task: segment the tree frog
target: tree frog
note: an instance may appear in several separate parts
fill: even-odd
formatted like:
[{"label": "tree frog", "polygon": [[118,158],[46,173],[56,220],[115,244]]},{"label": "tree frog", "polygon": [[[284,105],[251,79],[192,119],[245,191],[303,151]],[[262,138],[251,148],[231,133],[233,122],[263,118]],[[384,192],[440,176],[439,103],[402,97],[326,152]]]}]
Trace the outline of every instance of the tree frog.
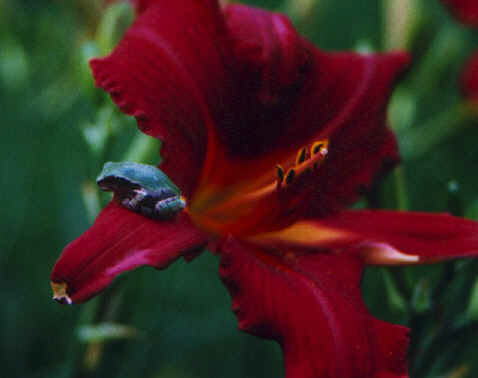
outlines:
[{"label": "tree frog", "polygon": [[170,219],[176,214],[184,209],[186,205],[185,199],[180,195],[180,191],[161,170],[153,166],[131,162],[107,162],[104,166],[96,181],[101,190],[114,192],[122,206],[130,210],[141,214],[149,218],[163,220]]}]

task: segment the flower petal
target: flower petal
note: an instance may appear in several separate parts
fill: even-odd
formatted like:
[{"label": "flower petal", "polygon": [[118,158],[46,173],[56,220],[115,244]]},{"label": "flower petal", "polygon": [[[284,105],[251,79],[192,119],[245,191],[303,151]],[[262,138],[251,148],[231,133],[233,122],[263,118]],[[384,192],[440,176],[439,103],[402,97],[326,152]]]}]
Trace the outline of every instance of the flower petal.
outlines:
[{"label": "flower petal", "polygon": [[325,54],[318,52],[316,56],[318,71],[310,85],[311,96],[306,96],[298,109],[296,127],[304,129],[309,125],[323,125],[316,130],[315,139],[329,138],[329,153],[325,162],[315,179],[314,185],[303,184],[305,191],[312,189],[312,197],[304,196],[310,200],[304,205],[310,209],[308,213],[311,217],[320,216],[339,210],[355,201],[377,176],[385,172],[399,160],[396,142],[393,134],[387,127],[387,105],[394,83],[409,63],[409,56],[405,53],[371,54],[366,55],[350,53]]},{"label": "flower petal", "polygon": [[408,331],[405,327],[389,324],[373,318],[368,312],[361,298],[359,285],[363,267],[362,262],[356,256],[327,253],[314,253],[274,255],[231,238],[221,247],[222,253],[221,275],[232,296],[233,302],[232,308],[238,318],[240,329],[261,337],[276,339],[283,348],[287,378],[370,378],[387,377],[392,378],[407,377],[406,352],[408,341]]},{"label": "flower petal", "polygon": [[[237,60],[246,74],[240,76],[244,87],[249,87],[248,96],[240,96],[248,104],[238,119],[244,119],[236,136],[237,144],[246,150],[235,149],[237,155],[243,154],[249,157],[238,162],[222,159],[215,164],[215,169],[209,180],[227,186],[228,181],[256,182],[269,180],[268,184],[276,179],[275,165],[280,164],[286,171],[293,166],[297,152],[304,146],[310,147],[317,140],[329,139],[329,154],[325,163],[317,174],[297,179],[296,188],[287,195],[268,199],[270,213],[261,206],[262,219],[285,218],[276,216],[278,207],[292,221],[305,214],[312,217],[322,216],[338,210],[355,201],[360,193],[378,176],[399,160],[394,134],[387,128],[386,115],[388,100],[395,81],[409,63],[409,57],[406,53],[372,54],[342,53],[326,53],[316,48],[299,36],[284,16],[244,6],[233,5],[225,9],[226,22],[233,39],[233,49]],[[253,212],[251,217],[257,219],[257,212]],[[243,193],[243,189],[234,192]]]},{"label": "flower petal", "polygon": [[[310,143],[315,140],[329,139],[328,154],[323,164],[315,171],[306,170],[281,192],[271,191],[261,199],[257,206],[242,204],[240,208],[248,211],[247,220],[244,216],[236,222],[242,227],[247,227],[246,232],[235,225],[227,227],[236,233],[246,233],[251,230],[258,231],[284,227],[304,217],[316,218],[331,214],[354,202],[371,183],[399,160],[395,137],[386,124],[386,106],[394,80],[408,62],[408,56],[402,53],[365,55],[350,53],[325,53],[315,50],[314,73],[301,92],[301,98],[293,107],[290,115],[286,118],[287,128],[283,130],[284,136],[270,144],[270,152],[254,160],[256,167],[251,166],[250,161],[244,159],[237,169],[226,160],[216,163],[216,175],[229,176],[231,181],[258,183],[263,182],[268,188],[278,181],[273,157],[288,171],[295,162],[297,151],[290,151],[286,145],[296,148],[298,143]],[[251,191],[240,187],[228,191],[236,197],[248,195]],[[241,203],[241,198],[231,198],[228,203]],[[225,193],[227,178],[220,187]],[[289,157],[289,162],[280,160]],[[263,171],[268,168],[268,175]],[[219,182],[211,178],[211,182]]]},{"label": "flower petal", "polygon": [[137,11],[138,12],[143,12],[149,6],[155,3],[156,0],[131,0]]},{"label": "flower petal", "polygon": [[438,214],[411,212],[366,210],[362,211],[345,211],[323,219],[305,221],[296,223],[285,230],[259,235],[254,238],[254,242],[269,245],[285,246],[307,248],[337,249],[347,247],[354,247],[355,251],[361,254],[367,263],[379,265],[392,265],[434,262],[446,259],[478,255],[478,223],[473,221],[445,214]]},{"label": "flower petal", "polygon": [[478,2],[475,0],[441,0],[449,9],[456,18],[463,23],[469,26],[478,27]]},{"label": "flower petal", "polygon": [[265,11],[252,7],[234,4],[224,7],[224,14],[227,30],[228,51],[230,55],[230,83],[233,90],[225,101],[230,107],[232,113],[225,113],[218,119],[216,127],[222,146],[212,153],[210,149],[201,175],[202,179],[196,202],[206,203],[220,191],[224,192],[224,187],[235,193],[243,183],[255,185],[256,179],[265,176],[269,180],[273,175],[276,164],[296,153],[297,146],[289,144],[276,149],[274,144],[287,123],[288,116],[300,93],[300,89],[307,78],[305,72],[310,63],[308,47],[289,21],[284,15]]},{"label": "flower petal", "polygon": [[56,299],[65,302],[83,302],[105,288],[120,273],[131,270],[143,265],[149,265],[159,269],[165,268],[183,254],[202,246],[206,241],[205,236],[191,224],[187,215],[182,213],[174,219],[167,221],[155,221],[125,209],[113,201],[98,216],[93,226],[81,236],[66,247],[57,262],[51,274],[51,280],[55,289],[63,292],[55,292]]},{"label": "flower petal", "polygon": [[[284,15],[242,5],[229,5],[224,12],[232,47],[237,75],[236,123],[231,125],[221,125],[232,155],[245,158],[247,165],[253,159],[256,164],[271,154],[276,154],[274,162],[268,164],[271,172],[277,163],[287,163],[280,160],[287,159],[293,162],[298,149],[311,144],[318,139],[331,138],[332,148],[343,150],[354,146],[354,141],[366,141],[380,129],[385,129],[386,107],[394,82],[409,63],[409,56],[405,53],[374,54],[342,53],[327,53],[318,49],[301,37]],[[248,170],[235,169],[233,173],[246,174]]]},{"label": "flower petal", "polygon": [[[237,114],[239,130],[230,131],[230,147],[234,154],[255,158],[278,149],[295,152],[301,147],[318,139],[345,133],[341,130],[344,126],[355,131],[351,134],[371,134],[378,125],[385,128],[385,110],[391,90],[398,74],[402,72],[409,62],[409,56],[405,53],[373,54],[343,53],[326,53],[318,49],[299,35],[287,17],[278,13],[268,12],[257,8],[235,4],[226,7],[224,13],[237,69],[240,79],[238,83],[242,88],[237,100],[241,114]],[[361,127],[355,126],[358,121]]]},{"label": "flower petal", "polygon": [[181,189],[187,197],[192,191],[203,163],[208,135],[207,131],[219,116],[224,116],[229,112],[225,109],[223,100],[227,96],[228,84],[225,65],[224,40],[225,31],[221,14],[216,0],[180,0],[171,2],[163,0],[138,2],[138,18],[111,55],[105,58],[91,60],[91,66],[98,86],[110,93],[113,99],[125,113],[135,116],[142,131],[165,141],[162,151],[164,161],[161,167]]},{"label": "flower petal", "polygon": [[[225,10],[230,31],[236,38],[235,51],[246,51],[239,61],[246,60],[252,73],[256,67],[256,82],[266,82],[265,90],[269,93],[277,88],[266,83],[270,76],[280,82],[282,76],[264,67],[260,70],[255,66],[268,63],[277,65],[277,56],[282,58],[279,72],[291,72],[293,66],[297,70],[301,65],[290,63],[300,61],[298,51],[307,51],[309,58],[305,72],[305,81],[288,96],[286,103],[279,104],[280,111],[270,104],[266,107],[253,90],[249,99],[254,98],[255,105],[251,104],[242,116],[250,116],[252,120],[239,130],[238,135],[251,141],[242,140],[241,145],[247,146],[248,158],[218,159],[198,192],[204,192],[202,203],[210,204],[209,198],[218,197],[230,204],[242,203],[240,208],[249,214],[237,220],[240,226],[249,230],[283,227],[304,216],[313,218],[330,214],[354,202],[364,189],[399,160],[396,141],[386,122],[387,103],[394,82],[410,61],[406,53],[375,54],[339,53],[324,53],[293,34],[293,30],[285,19],[273,14],[242,6],[234,5]],[[276,164],[280,164],[286,172],[295,166],[297,153],[306,145],[309,149],[314,141],[329,139],[328,155],[320,169],[310,174],[310,170],[304,170],[305,174],[295,178],[295,183],[280,194],[269,190],[257,205],[244,203],[241,197],[260,192],[262,187],[272,187],[277,181]],[[249,34],[261,36],[248,50]],[[226,226],[236,234],[247,232],[234,225]],[[290,41],[281,45],[276,43],[275,50],[271,47],[273,41]],[[231,196],[225,199],[216,195],[217,192]],[[251,187],[239,186],[238,183],[249,183]],[[280,21],[283,28],[273,29]],[[247,82],[248,75],[244,75],[243,81]],[[235,212],[228,212],[228,219]],[[274,220],[280,220],[282,224],[276,224]]]},{"label": "flower petal", "polygon": [[309,47],[295,29],[287,17],[283,15],[248,6],[234,4],[225,8],[224,15],[230,37],[236,72],[238,79],[236,84],[239,91],[236,105],[238,110],[237,119],[233,130],[224,130],[232,154],[236,156],[255,157],[270,150],[287,126],[288,115],[300,95],[300,90],[308,79],[308,72],[311,67]]}]

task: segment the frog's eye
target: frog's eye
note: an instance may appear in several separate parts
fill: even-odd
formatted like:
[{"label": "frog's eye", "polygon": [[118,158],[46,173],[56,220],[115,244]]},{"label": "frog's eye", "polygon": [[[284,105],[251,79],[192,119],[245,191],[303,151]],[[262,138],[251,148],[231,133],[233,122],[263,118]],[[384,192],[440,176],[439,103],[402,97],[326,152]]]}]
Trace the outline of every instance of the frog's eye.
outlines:
[{"label": "frog's eye", "polygon": [[140,213],[145,216],[156,219],[165,219],[170,218],[185,208],[186,204],[184,198],[180,196],[180,191],[169,179],[163,172],[156,167],[137,163],[127,162],[113,163],[107,162],[97,179],[97,182],[101,189],[114,192],[116,197],[121,205],[130,210]]}]

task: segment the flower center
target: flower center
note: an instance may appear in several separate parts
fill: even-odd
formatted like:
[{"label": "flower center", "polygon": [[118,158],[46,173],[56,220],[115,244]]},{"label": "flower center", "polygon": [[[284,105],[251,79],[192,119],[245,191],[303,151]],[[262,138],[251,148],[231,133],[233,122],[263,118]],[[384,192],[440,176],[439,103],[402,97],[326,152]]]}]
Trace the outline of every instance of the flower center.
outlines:
[{"label": "flower center", "polygon": [[328,152],[328,140],[323,140],[321,141],[316,141],[310,149],[304,147],[297,152],[297,154],[294,165],[288,169],[287,174],[282,166],[278,164],[276,167],[277,173],[277,187],[280,188],[284,185],[291,185],[297,177],[306,172],[310,172],[318,169],[318,168],[325,158]]},{"label": "flower center", "polygon": [[[193,202],[192,206],[187,210],[198,226],[210,232],[218,234],[239,233],[268,214],[267,208],[280,206],[280,198],[296,185],[300,185],[301,178],[306,175],[312,174],[317,171],[327,156],[328,150],[328,140],[319,140],[308,146],[304,147],[278,164],[265,175],[258,174],[256,178],[246,183],[242,182],[233,182],[227,187],[219,188],[210,192],[206,200],[199,204]],[[204,203],[209,204],[204,207]]]}]

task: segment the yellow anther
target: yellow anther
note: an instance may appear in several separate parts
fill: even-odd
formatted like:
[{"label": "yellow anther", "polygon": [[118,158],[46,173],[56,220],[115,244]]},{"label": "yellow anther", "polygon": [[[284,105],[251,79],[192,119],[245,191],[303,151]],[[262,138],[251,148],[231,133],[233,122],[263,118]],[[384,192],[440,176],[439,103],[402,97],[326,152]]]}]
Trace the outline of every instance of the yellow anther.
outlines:
[{"label": "yellow anther", "polygon": [[328,140],[322,140],[314,142],[311,148],[311,154],[314,155],[318,154],[320,152],[327,152],[328,144]]},{"label": "yellow anther", "polygon": [[306,173],[309,174],[318,169],[325,159],[328,152],[328,139],[320,140],[313,143],[311,147],[303,147],[296,153],[295,164],[289,161],[288,164],[289,169],[285,170],[282,165],[276,165],[276,170],[277,180],[271,184],[272,186],[260,192],[267,191],[274,189],[280,189],[284,185],[290,185],[299,177]]},{"label": "yellow anther", "polygon": [[296,165],[298,165],[302,163],[308,158],[307,153],[308,152],[306,148],[304,147],[298,151],[296,158]]}]

